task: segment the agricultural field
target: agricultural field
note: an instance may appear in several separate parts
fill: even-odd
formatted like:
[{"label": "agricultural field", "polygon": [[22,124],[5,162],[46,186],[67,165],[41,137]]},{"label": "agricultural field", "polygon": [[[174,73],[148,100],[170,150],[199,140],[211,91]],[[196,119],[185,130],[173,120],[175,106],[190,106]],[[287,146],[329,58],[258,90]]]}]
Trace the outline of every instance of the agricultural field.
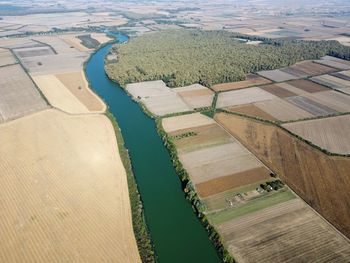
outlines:
[{"label": "agricultural field", "polygon": [[227,91],[231,90],[244,88],[248,87],[261,85],[270,83],[271,81],[269,80],[254,74],[249,74],[246,76],[246,80],[235,82],[218,84],[213,86],[212,89],[217,92],[222,91]]},{"label": "agricultural field", "polygon": [[162,124],[164,129],[168,134],[175,145],[181,162],[189,174],[193,182],[200,197],[204,197],[226,191],[234,187],[243,186],[255,182],[258,177],[259,181],[270,178],[270,172],[256,158],[215,122],[210,118],[199,113],[185,115],[166,118],[162,119]]},{"label": "agricultural field", "polygon": [[289,80],[298,79],[299,77],[289,73],[283,71],[278,69],[274,69],[276,70],[267,70],[256,72],[261,76],[276,82],[281,82]]},{"label": "agricultural field", "polygon": [[150,81],[130,84],[126,85],[126,90],[137,100],[144,104],[151,113],[157,116],[163,116],[169,114],[190,111],[200,108],[206,107],[210,107],[214,96],[214,92],[203,86],[198,84],[194,84],[190,86],[175,88],[172,89],[166,86],[166,84],[160,80],[158,81]]},{"label": "agricultural field", "polygon": [[48,106],[45,100],[38,91],[33,82],[19,64],[15,64],[13,65],[0,67],[0,94],[1,92],[0,101],[0,123],[24,116],[28,114],[36,112],[44,109],[48,107]]},{"label": "agricultural field", "polygon": [[295,198],[271,206],[255,212],[251,212],[242,216],[231,219],[221,223],[217,226],[219,233],[223,236],[224,242],[230,251],[238,262],[286,262],[291,259],[294,262],[348,262],[350,255],[350,245],[348,241],[340,235],[327,223],[299,199]]},{"label": "agricultural field", "polygon": [[42,56],[46,56],[55,54],[51,47],[38,44],[40,45],[31,47],[26,47],[18,48],[14,49],[14,52],[19,58],[21,60],[27,57],[33,57]]},{"label": "agricultural field", "polygon": [[349,70],[350,68],[350,62],[345,60],[336,58],[331,56],[326,56],[324,57],[323,57],[319,60],[315,60],[315,62],[320,64],[335,68],[335,69],[344,70]]},{"label": "agricultural field", "polygon": [[0,207],[2,219],[0,223],[0,237],[0,262],[60,262],[64,261],[85,262],[140,262],[132,225],[130,206],[126,174],[118,153],[116,138],[111,124],[107,117],[100,115],[71,116],[53,109],[49,109],[0,125],[0,142],[2,146],[0,150],[0,170],[1,200]]},{"label": "agricultural field", "polygon": [[[317,79],[327,79],[328,82],[335,78],[337,81],[333,87],[345,93],[349,89],[345,85],[350,81],[336,77],[332,75],[323,75],[311,78],[312,81],[305,79],[300,79],[270,84],[263,85],[259,87],[253,87],[225,92],[221,92],[218,96],[216,107],[237,113],[272,121],[279,121],[283,122],[311,118],[321,116],[327,116],[335,114],[349,112],[350,110],[350,97],[344,94],[337,92],[326,86],[325,80],[316,84]],[[342,72],[346,77],[347,72]]]},{"label": "agricultural field", "polygon": [[[346,157],[329,156],[317,149],[294,137],[278,127],[231,114],[223,113],[219,113],[215,115],[215,120],[224,127],[237,139],[253,153],[274,172],[303,199],[344,234],[349,237],[350,235],[350,214],[349,203],[343,200],[350,200],[349,192],[350,182],[346,172],[350,170],[350,159]],[[336,207],[332,204],[337,203]]]},{"label": "agricultural field", "polygon": [[252,87],[254,88],[249,88],[240,90],[236,90],[225,92],[223,92],[218,95],[217,104],[217,108],[222,108],[229,107],[251,103],[262,101],[269,100],[277,98],[276,96],[262,89],[257,87]]},{"label": "agricultural field", "polygon": [[33,79],[41,91],[53,107],[57,108],[69,113],[87,113],[89,112],[86,106],[66,88],[64,84],[60,82],[58,78],[53,75],[41,75],[39,76],[33,76]]},{"label": "agricultural field", "polygon": [[6,49],[4,49],[0,48],[0,67],[3,66],[9,65],[17,63],[16,59],[15,58],[12,54],[10,50]]},{"label": "agricultural field", "polygon": [[176,88],[171,89],[176,92],[185,102],[189,106],[194,109],[202,108],[211,106],[214,96],[214,92],[206,87],[203,86],[199,84],[194,84],[189,86]]},{"label": "agricultural field", "polygon": [[74,96],[78,98],[81,103],[85,105],[87,109],[91,112],[101,112],[105,111],[106,107],[102,100],[91,91],[89,87],[83,71],[73,72],[54,75]]},{"label": "agricultural field", "polygon": [[333,75],[323,75],[319,76],[311,78],[311,80],[317,83],[328,87],[335,90],[348,94],[350,94],[350,80],[345,80],[347,79],[337,77]]},{"label": "agricultural field", "polygon": [[344,115],[335,117],[320,119],[285,124],[282,126],[290,131],[320,147],[329,151],[329,152],[341,154],[350,154],[350,143],[349,139],[350,127],[350,115]]}]

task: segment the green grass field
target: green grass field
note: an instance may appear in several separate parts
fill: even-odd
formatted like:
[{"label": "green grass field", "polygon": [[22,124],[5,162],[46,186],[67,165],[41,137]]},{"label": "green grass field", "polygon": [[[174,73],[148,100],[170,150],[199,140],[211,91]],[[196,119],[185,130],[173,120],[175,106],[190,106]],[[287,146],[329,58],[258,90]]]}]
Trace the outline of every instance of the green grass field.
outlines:
[{"label": "green grass field", "polygon": [[290,200],[296,198],[296,197],[289,189],[285,189],[250,201],[243,205],[227,210],[213,214],[208,215],[208,218],[211,224],[220,224],[247,214],[258,211],[276,204]]}]

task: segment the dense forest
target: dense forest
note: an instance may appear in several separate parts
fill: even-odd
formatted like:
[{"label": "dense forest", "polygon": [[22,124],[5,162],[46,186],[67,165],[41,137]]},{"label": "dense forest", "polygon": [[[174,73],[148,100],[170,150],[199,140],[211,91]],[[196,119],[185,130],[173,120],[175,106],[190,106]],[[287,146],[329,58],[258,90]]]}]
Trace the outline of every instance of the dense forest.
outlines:
[{"label": "dense forest", "polygon": [[[245,79],[246,73],[262,70],[273,69],[291,65],[298,61],[309,59],[317,59],[327,54],[343,58],[350,59],[350,47],[345,47],[335,41],[312,41],[290,40],[273,40],[256,37],[248,37],[224,31],[212,31],[186,30],[171,30],[148,34],[132,39],[126,44],[119,44],[113,47],[113,52],[118,53],[118,62],[105,65],[108,76],[123,85],[134,82],[162,79],[171,87],[182,86],[197,83],[209,86],[219,83],[236,81]],[[237,37],[264,41],[258,45],[250,45],[237,41]]]}]

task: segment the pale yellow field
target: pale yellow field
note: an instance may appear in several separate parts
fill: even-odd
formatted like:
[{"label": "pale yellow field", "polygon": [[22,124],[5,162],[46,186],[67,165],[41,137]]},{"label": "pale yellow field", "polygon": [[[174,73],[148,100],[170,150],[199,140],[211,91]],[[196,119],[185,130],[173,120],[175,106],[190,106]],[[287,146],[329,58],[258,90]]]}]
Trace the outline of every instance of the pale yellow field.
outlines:
[{"label": "pale yellow field", "polygon": [[60,37],[63,41],[69,45],[74,47],[75,48],[79,51],[90,51],[90,49],[86,47],[81,44],[81,40],[76,37],[78,35],[68,34],[66,35],[60,36]]},{"label": "pale yellow field", "polygon": [[63,83],[68,90],[75,96],[87,107],[89,111],[99,112],[103,112],[106,110],[106,106],[100,98],[91,91],[89,87],[83,71],[75,72],[61,74],[57,74],[56,77],[59,81]]},{"label": "pale yellow field", "polygon": [[118,153],[116,138],[110,121],[103,115],[72,116],[53,109],[50,109],[0,125],[0,189],[0,262],[10,263],[15,262],[113,262],[128,263],[140,262],[132,225],[126,174]]},{"label": "pale yellow field", "polygon": [[89,112],[88,108],[73,95],[54,75],[41,75],[39,76],[33,76],[33,79],[42,92],[48,100],[52,106],[67,112],[70,113],[87,113]]},{"label": "pale yellow field", "polygon": [[103,44],[112,40],[110,37],[109,37],[104,33],[91,33],[91,37],[95,39],[99,42],[101,43],[99,44]]}]

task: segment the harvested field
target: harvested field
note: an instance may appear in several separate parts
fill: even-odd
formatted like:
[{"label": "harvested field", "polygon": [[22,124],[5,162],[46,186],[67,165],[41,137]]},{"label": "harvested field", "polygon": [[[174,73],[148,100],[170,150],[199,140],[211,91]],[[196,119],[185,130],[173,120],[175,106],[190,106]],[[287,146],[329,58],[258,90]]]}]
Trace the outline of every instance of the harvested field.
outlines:
[{"label": "harvested field", "polygon": [[349,135],[350,131],[350,115],[346,115],[344,116],[340,116],[329,118],[298,122],[282,125],[286,128],[292,132],[300,136],[318,146],[329,151],[330,152],[342,154],[350,154],[350,139]]},{"label": "harvested field", "polygon": [[253,104],[245,104],[247,105],[238,106],[227,108],[228,111],[234,112],[250,116],[262,118],[261,119],[271,120],[273,121],[277,120],[276,118],[269,114]]},{"label": "harvested field", "polygon": [[246,80],[242,81],[227,83],[218,84],[213,86],[212,89],[218,92],[219,91],[226,91],[243,88],[254,86],[262,85],[266,84],[271,83],[271,81],[260,76],[253,74],[249,74],[246,76]]},{"label": "harvested field", "polygon": [[274,118],[281,121],[286,121],[302,119],[307,118],[314,117],[314,115],[282,99],[278,98],[274,99],[256,103],[255,102],[255,106],[268,114],[270,114]]},{"label": "harvested field", "polygon": [[195,184],[203,183],[203,182],[221,177],[230,175],[262,166],[262,165],[252,154],[239,144],[234,142],[202,149],[186,153],[179,154],[179,159],[189,173],[192,180]]},{"label": "harvested field", "polygon": [[302,62],[294,64],[296,65],[291,66],[297,70],[304,72],[305,75],[308,76],[314,76],[328,73],[336,71],[336,69],[323,65],[316,63],[312,61],[304,61]]},{"label": "harvested field", "polygon": [[339,112],[350,112],[350,96],[341,93],[336,91],[330,90],[328,91],[318,92],[307,95],[303,95],[306,97],[310,99],[320,103]]},{"label": "harvested field", "polygon": [[286,99],[291,103],[315,116],[322,116],[336,113],[338,112],[330,108],[315,101],[313,101],[305,97],[297,96],[293,97],[290,97]]},{"label": "harvested field", "polygon": [[68,35],[64,35],[59,37],[66,43],[66,44],[73,47],[77,50],[83,52],[90,51],[90,49],[81,44],[81,40],[77,38],[77,35],[70,34]]},{"label": "harvested field", "polygon": [[309,76],[306,73],[294,65],[289,67],[278,69],[281,71],[291,75],[295,76],[299,78],[303,78]]},{"label": "harvested field", "polygon": [[269,85],[261,87],[260,88],[278,97],[282,98],[294,96],[298,95],[294,93],[277,85],[273,84],[271,85]]},{"label": "harvested field", "polygon": [[322,60],[333,61],[343,64],[348,65],[350,65],[350,61],[348,60],[346,60],[338,58],[331,56],[325,56],[321,58]]},{"label": "harvested field", "polygon": [[320,64],[328,66],[336,69],[345,70],[349,70],[350,68],[350,64],[347,64],[343,62],[340,62],[336,60],[329,60],[323,59],[321,60],[315,60],[315,62]]},{"label": "harvested field", "polygon": [[83,71],[79,71],[81,72],[76,72],[61,74],[56,75],[56,78],[65,85],[65,87],[87,107],[89,111],[93,111],[100,112],[105,110],[106,108],[105,104],[101,100],[98,96],[97,96],[91,91],[85,78],[85,75]]},{"label": "harvested field", "polygon": [[54,75],[42,75],[38,76],[34,76],[33,78],[35,82],[45,96],[47,98],[51,105],[66,112],[71,113],[88,113],[89,111],[86,106],[75,97]]},{"label": "harvested field", "polygon": [[115,134],[109,119],[101,115],[70,116],[54,109],[50,109],[1,125],[0,147],[0,200],[0,219],[0,262],[7,262],[97,262],[141,262],[133,231],[126,173],[119,156]]},{"label": "harvested field", "polygon": [[49,55],[53,55],[55,54],[50,47],[46,46],[41,46],[39,47],[31,47],[15,49],[14,51],[17,56],[21,59],[28,57],[45,56]]},{"label": "harvested field", "polygon": [[277,69],[278,70],[269,70],[256,72],[260,75],[276,82],[280,82],[289,80],[298,79],[299,77],[282,71]]},{"label": "harvested field", "polygon": [[350,235],[350,193],[348,190],[350,186],[350,179],[348,175],[350,168],[350,158],[342,157],[333,157],[329,156],[300,140],[290,135],[285,131],[275,126],[266,124],[230,114],[219,113],[215,115],[215,119],[228,130],[272,170],[278,174],[293,190],[344,234],[349,237]]},{"label": "harvested field", "polygon": [[329,75],[322,75],[321,78],[332,82],[336,83],[345,87],[350,87],[350,81],[344,79]]},{"label": "harvested field", "polygon": [[151,111],[154,115],[161,116],[169,114],[190,111],[193,109],[186,104],[176,92],[167,87],[163,81],[147,81],[149,82],[144,82],[129,84],[126,86],[126,90],[136,99],[142,102],[147,108],[150,112]]},{"label": "harvested field", "polygon": [[324,91],[328,91],[330,89],[326,87],[313,82],[308,80],[300,79],[301,80],[297,80],[289,81],[288,84],[293,86],[306,92],[311,93]]},{"label": "harvested field", "polygon": [[213,119],[206,116],[200,113],[192,113],[194,114],[189,114],[172,117],[170,117],[162,119],[162,125],[164,129],[167,133],[169,133],[190,128],[199,127],[201,126],[214,124],[216,123]]},{"label": "harvested field", "polygon": [[65,42],[63,38],[62,40],[59,36],[40,36],[38,37],[33,37],[32,39],[46,44],[52,47],[58,54],[75,53],[79,53],[79,50],[78,50],[73,46]]},{"label": "harvested field", "polygon": [[[323,76],[319,76],[311,78],[311,80],[317,83],[328,87],[339,91],[343,91],[346,90],[347,86],[343,84],[338,81],[334,81],[338,78],[333,77],[333,79],[329,77],[332,77],[333,76],[325,77],[325,75],[321,75]],[[340,80],[339,77],[338,79]]]},{"label": "harvested field", "polygon": [[222,235],[229,250],[235,257],[238,262],[328,262],[348,262],[350,255],[350,246],[349,242],[336,232],[320,217],[310,209],[299,199],[295,199],[278,204],[224,223],[218,226],[218,230]]},{"label": "harvested field", "polygon": [[191,111],[192,109],[175,93],[172,94],[168,94],[154,97],[146,98],[144,98],[144,99],[140,101],[147,107],[147,109],[157,116],[163,116],[169,114],[183,112]]},{"label": "harvested field", "polygon": [[233,106],[240,105],[262,101],[273,99],[277,97],[268,92],[256,87],[252,87],[254,88],[250,88],[239,90],[235,90],[221,93],[218,95],[217,104],[217,108],[221,108]]},{"label": "harvested field", "polygon": [[0,67],[3,66],[13,64],[17,62],[15,58],[12,54],[10,50],[6,49],[0,49]]},{"label": "harvested field", "polygon": [[91,33],[91,37],[97,40],[99,43],[104,44],[112,40],[113,39],[109,37],[104,33]]},{"label": "harvested field", "polygon": [[22,62],[25,67],[29,71],[31,75],[39,75],[56,74],[69,72],[80,71],[83,67],[84,62],[89,57],[88,53],[76,52],[77,53],[65,54],[57,54],[53,55],[32,57],[28,57],[21,59]]},{"label": "harvested field", "polygon": [[304,95],[309,94],[309,93],[290,84],[289,83],[291,82],[284,82],[282,83],[278,83],[274,84],[285,89],[289,91],[298,95]]},{"label": "harvested field", "polygon": [[342,72],[338,72],[330,74],[331,75],[338,78],[345,80],[350,81],[350,76],[345,74]]},{"label": "harvested field", "polygon": [[195,84],[185,87],[175,88],[171,89],[181,96],[180,97],[184,100],[184,101],[187,105],[194,109],[200,108],[209,107],[212,105],[213,97],[214,99],[214,92],[206,87],[203,86],[199,84]]},{"label": "harvested field", "polygon": [[214,92],[206,87],[203,86],[199,84],[195,84],[185,87],[177,88],[173,88],[172,91],[175,91],[183,100],[189,107],[195,109],[207,107],[210,107],[212,103],[214,96]]},{"label": "harvested field", "polygon": [[174,140],[178,153],[183,153],[200,149],[213,146],[220,145],[234,141],[232,137],[225,131],[215,123],[215,124],[208,125],[181,130],[174,132],[168,134],[174,136],[181,136],[182,134],[186,134],[191,133],[195,135]]},{"label": "harvested field", "polygon": [[[219,193],[232,189],[244,186],[263,181],[263,180],[267,181],[271,178],[270,175],[270,171],[264,167],[260,167],[252,169],[246,171],[235,173],[231,175],[221,177],[201,183],[197,184],[196,187],[197,192],[201,198],[203,198]],[[256,183],[256,188],[258,185]]]},{"label": "harvested field", "polygon": [[15,64],[15,65],[0,67],[0,123],[6,121],[14,119],[35,112],[42,110],[48,107],[48,106],[44,99],[43,99],[32,81],[23,69],[19,64]]}]

